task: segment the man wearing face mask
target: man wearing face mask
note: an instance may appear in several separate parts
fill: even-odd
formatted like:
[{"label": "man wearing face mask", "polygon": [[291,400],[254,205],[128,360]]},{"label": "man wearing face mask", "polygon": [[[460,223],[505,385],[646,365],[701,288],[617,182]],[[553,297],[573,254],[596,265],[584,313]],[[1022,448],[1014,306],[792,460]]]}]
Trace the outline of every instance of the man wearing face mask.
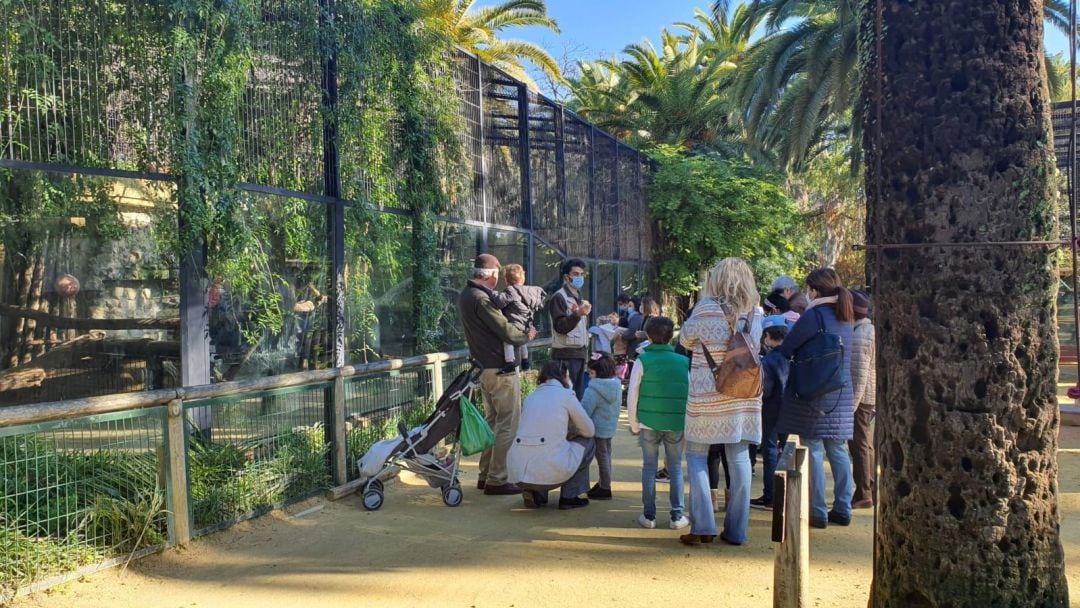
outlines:
[{"label": "man wearing face mask", "polygon": [[591,304],[581,298],[581,291],[585,285],[586,265],[581,259],[568,259],[562,265],[563,286],[551,296],[547,305],[553,329],[551,359],[562,361],[568,372],[578,399],[582,398],[584,391],[584,380],[585,366],[588,355],[588,318],[591,311]]},{"label": "man wearing face mask", "polygon": [[489,495],[516,495],[523,491],[517,486],[507,482],[506,454],[517,432],[521,406],[521,386],[518,372],[499,374],[504,365],[504,344],[522,345],[535,337],[535,329],[527,335],[509,324],[504,316],[491,303],[490,296],[498,284],[500,264],[495,255],[481,254],[475,259],[472,278],[459,296],[459,313],[471,356],[484,367],[479,378],[486,419],[496,435],[496,446],[483,452],[480,461],[480,472],[477,487]]}]

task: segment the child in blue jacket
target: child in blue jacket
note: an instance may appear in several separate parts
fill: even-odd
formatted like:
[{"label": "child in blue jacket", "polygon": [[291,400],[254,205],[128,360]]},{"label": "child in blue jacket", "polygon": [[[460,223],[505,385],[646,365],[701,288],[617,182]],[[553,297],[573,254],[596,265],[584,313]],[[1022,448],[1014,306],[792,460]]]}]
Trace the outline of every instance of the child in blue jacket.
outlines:
[{"label": "child in blue jacket", "polygon": [[780,315],[767,316],[763,321],[762,349],[765,354],[762,360],[763,385],[762,408],[762,437],[761,450],[764,471],[763,482],[763,496],[750,501],[752,507],[771,510],[773,506],[773,476],[781,450],[788,437],[778,437],[776,430],[779,413],[783,400],[783,394],[789,371],[789,362],[776,347],[782,343],[788,332],[788,326],[784,317]]},{"label": "child in blue jacket", "polygon": [[586,493],[589,498],[602,500],[611,499],[612,448],[611,443],[616,431],[622,404],[622,383],[615,375],[616,367],[614,358],[606,353],[593,353],[592,358],[588,365],[588,371],[591,378],[581,401],[582,406],[595,425],[595,457],[599,471],[599,481]]}]

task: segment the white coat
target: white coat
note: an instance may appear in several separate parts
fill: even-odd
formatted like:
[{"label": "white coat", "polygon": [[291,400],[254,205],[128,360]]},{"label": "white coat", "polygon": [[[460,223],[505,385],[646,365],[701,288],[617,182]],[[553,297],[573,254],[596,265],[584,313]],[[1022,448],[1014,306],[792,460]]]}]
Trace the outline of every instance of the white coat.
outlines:
[{"label": "white coat", "polygon": [[539,387],[523,403],[517,434],[510,447],[507,457],[508,482],[513,483],[526,483],[538,485],[559,485],[571,478],[581,465],[585,447],[566,438],[572,429],[575,436],[593,437],[595,430],[594,424],[577,399],[573,391],[564,387],[556,380],[549,380]]}]

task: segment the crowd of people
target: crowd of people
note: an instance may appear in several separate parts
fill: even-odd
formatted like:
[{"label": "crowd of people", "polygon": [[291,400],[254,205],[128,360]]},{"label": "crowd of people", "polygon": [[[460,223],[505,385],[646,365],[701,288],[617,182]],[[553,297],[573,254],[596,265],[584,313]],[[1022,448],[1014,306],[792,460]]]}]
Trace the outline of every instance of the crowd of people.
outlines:
[{"label": "crowd of people", "polygon": [[[657,527],[657,482],[668,483],[669,528],[690,530],[679,539],[690,546],[718,541],[737,546],[747,541],[750,508],[773,509],[772,477],[787,439],[796,435],[809,450],[812,527],[849,526],[852,510],[875,505],[875,462],[870,431],[875,408],[874,335],[868,295],[845,287],[835,271],[824,267],[808,274],[805,295],[791,277],[779,277],[762,298],[749,265],[738,257],[721,260],[707,273],[692,311],[679,330],[654,298],[617,297],[618,310],[604,315],[590,328],[591,304],[581,297],[588,265],[572,258],[561,264],[562,285],[552,295],[525,284],[522,267],[509,264],[504,270],[493,255],[477,256],[472,277],[460,298],[459,311],[472,357],[484,367],[479,378],[486,418],[497,436],[493,447],[482,454],[477,487],[487,495],[521,495],[525,508],[543,508],[552,490],[559,489],[559,509],[585,508],[593,500],[612,499],[612,443],[623,407],[642,451],[640,527]],[[521,402],[520,370],[529,366],[525,344],[535,337],[537,316],[548,314],[552,331],[551,359],[539,370],[538,388]],[[759,455],[764,480],[762,496],[751,498],[751,478]],[[826,499],[825,458],[833,476],[831,508]],[[600,477],[590,486],[590,469],[594,460]],[[497,291],[501,271],[505,273],[506,290]],[[725,512],[718,530],[716,513]]]}]

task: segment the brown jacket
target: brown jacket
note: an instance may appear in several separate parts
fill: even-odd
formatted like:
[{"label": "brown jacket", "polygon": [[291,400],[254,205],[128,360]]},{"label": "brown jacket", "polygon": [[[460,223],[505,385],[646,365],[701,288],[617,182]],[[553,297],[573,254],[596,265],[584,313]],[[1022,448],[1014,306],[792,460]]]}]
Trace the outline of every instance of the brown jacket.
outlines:
[{"label": "brown jacket", "polygon": [[460,294],[458,304],[459,314],[471,356],[482,364],[484,369],[497,369],[505,366],[503,344],[508,343],[520,346],[528,341],[527,335],[510,325],[505,318],[490,302],[490,290],[470,280]]}]

